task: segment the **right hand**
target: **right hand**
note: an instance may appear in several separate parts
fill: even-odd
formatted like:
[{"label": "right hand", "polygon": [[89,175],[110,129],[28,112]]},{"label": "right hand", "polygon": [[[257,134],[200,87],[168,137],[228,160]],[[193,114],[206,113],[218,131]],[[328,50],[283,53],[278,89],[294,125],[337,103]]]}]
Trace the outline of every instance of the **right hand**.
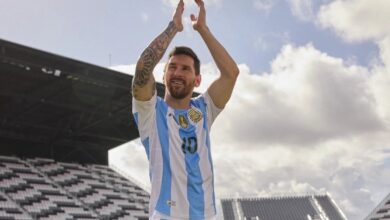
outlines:
[{"label": "right hand", "polygon": [[182,0],[180,0],[174,13],[173,18],[173,24],[174,22],[176,29],[177,27],[178,32],[181,32],[183,30],[182,17],[184,10],[184,1]]},{"label": "right hand", "polygon": [[199,9],[199,13],[197,18],[194,14],[191,14],[191,19],[193,27],[196,31],[199,31],[205,28],[207,28],[206,21],[206,12],[204,2],[203,0],[195,0],[195,3],[198,5]]}]

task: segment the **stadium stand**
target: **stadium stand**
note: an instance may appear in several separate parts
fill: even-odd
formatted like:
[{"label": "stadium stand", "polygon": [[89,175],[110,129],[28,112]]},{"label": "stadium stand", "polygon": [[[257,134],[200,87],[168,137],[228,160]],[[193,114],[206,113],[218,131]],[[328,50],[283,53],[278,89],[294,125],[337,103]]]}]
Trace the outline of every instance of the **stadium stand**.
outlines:
[{"label": "stadium stand", "polygon": [[390,194],[388,194],[378,205],[364,220],[381,220],[390,219]]},{"label": "stadium stand", "polygon": [[112,219],[144,220],[148,219],[148,212],[149,194],[128,180],[122,177],[106,166],[98,165],[84,165],[72,163],[55,162],[54,160],[38,158],[22,160],[16,157],[0,156],[0,219]]},{"label": "stadium stand", "polygon": [[[0,145],[0,155],[6,155],[10,156],[51,158],[57,161],[108,165],[108,150],[139,137],[131,112],[131,95],[130,91],[132,76],[119,72],[42,51],[0,39]],[[163,85],[157,85],[159,95],[163,92]]]},{"label": "stadium stand", "polygon": [[233,206],[233,201],[234,203],[233,199],[225,199],[227,200],[222,200],[221,202],[223,215],[225,219],[236,219],[236,218]]},{"label": "stadium stand", "polygon": [[224,219],[264,220],[326,220],[346,220],[345,216],[330,197],[328,194],[324,195],[290,196],[279,197],[251,198],[221,199],[221,201]]}]

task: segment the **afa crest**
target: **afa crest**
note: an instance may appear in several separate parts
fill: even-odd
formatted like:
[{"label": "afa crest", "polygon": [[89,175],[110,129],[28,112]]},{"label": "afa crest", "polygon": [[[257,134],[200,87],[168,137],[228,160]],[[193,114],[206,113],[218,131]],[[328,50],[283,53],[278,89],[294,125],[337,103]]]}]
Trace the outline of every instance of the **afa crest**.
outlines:
[{"label": "afa crest", "polygon": [[200,121],[201,121],[202,117],[202,112],[195,108],[191,108],[188,112],[188,115],[191,121],[196,124],[197,123]]}]

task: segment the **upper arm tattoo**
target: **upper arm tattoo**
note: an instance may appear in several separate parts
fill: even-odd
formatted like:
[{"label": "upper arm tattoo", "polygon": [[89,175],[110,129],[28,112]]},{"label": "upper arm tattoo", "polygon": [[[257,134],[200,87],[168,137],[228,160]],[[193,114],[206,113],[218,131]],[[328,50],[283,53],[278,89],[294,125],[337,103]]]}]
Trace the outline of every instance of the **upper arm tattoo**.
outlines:
[{"label": "upper arm tattoo", "polygon": [[136,96],[137,91],[136,87],[141,88],[148,84],[149,81],[154,68],[161,59],[170,43],[177,32],[177,30],[173,22],[170,22],[167,28],[155,39],[151,43],[143,52],[137,63],[135,74],[133,81],[133,95]]}]

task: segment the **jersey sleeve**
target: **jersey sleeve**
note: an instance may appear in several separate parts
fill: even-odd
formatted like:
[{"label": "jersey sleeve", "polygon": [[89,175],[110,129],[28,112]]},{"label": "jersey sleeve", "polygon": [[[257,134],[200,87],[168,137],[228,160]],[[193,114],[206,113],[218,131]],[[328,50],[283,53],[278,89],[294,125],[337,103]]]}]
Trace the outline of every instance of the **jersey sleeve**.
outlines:
[{"label": "jersey sleeve", "polygon": [[203,97],[206,104],[207,118],[207,122],[209,130],[211,127],[211,126],[216,118],[220,113],[223,109],[216,107],[212,99],[208,93],[209,92],[205,92],[202,96]]},{"label": "jersey sleeve", "polygon": [[141,139],[142,140],[151,135],[149,133],[152,129],[150,128],[152,128],[156,113],[155,109],[156,107],[157,98],[157,94],[155,91],[155,93],[150,100],[146,101],[142,101],[136,100],[133,96],[132,101],[132,108],[134,119],[138,127],[139,132]]}]

